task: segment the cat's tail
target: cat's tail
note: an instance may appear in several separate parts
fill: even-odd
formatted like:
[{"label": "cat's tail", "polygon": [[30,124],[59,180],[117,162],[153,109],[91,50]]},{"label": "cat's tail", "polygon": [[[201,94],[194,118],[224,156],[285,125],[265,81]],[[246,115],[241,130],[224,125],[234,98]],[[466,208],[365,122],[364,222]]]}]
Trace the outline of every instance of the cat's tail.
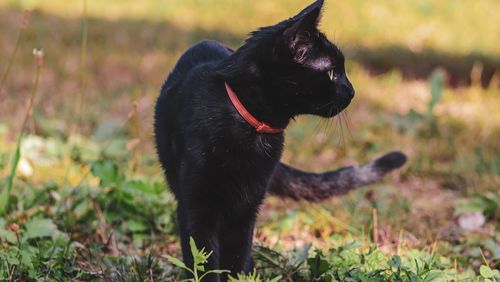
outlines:
[{"label": "cat's tail", "polygon": [[402,166],[407,160],[406,156],[400,152],[391,152],[382,157],[361,166],[353,166],[341,168],[337,170],[320,173],[313,173],[305,172],[281,163],[277,167],[268,189],[268,193],[285,198],[291,198],[296,200],[303,199],[310,201],[319,201],[334,196],[342,195],[358,187],[378,182],[388,173]]}]

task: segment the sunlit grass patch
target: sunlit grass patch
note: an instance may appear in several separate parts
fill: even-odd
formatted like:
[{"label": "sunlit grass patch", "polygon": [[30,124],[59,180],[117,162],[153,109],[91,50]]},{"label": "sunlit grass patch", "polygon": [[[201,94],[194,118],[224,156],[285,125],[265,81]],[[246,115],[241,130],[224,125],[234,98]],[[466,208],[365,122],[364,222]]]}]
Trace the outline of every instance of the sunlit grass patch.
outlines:
[{"label": "sunlit grass patch", "polygon": [[[495,1],[469,1],[465,2],[449,1],[422,1],[409,3],[397,1],[359,1],[326,1],[326,7],[322,26],[330,36],[334,37],[343,44],[368,46],[366,47],[398,45],[410,46],[412,50],[418,51],[429,47],[441,50],[453,50],[461,55],[471,52],[483,52],[489,55],[499,56],[499,52],[496,43],[500,41],[499,29],[500,23],[496,13],[500,5]],[[291,16],[312,1],[303,0],[283,1],[266,1],[262,0],[249,2],[242,0],[235,1],[223,0],[201,1],[192,0],[150,1],[145,2],[112,0],[104,2],[95,1],[88,4],[89,16],[106,18],[111,20],[126,19],[163,21],[167,20],[189,29],[199,28],[213,30],[222,30],[243,36],[251,30],[266,24],[269,25]],[[32,1],[22,1],[20,6],[30,9],[39,9],[67,17],[80,18],[84,4],[57,0]],[[19,1],[8,0],[3,2],[3,6],[19,6]]]},{"label": "sunlit grass patch", "polygon": [[[401,150],[410,156],[408,165],[387,179],[387,183],[364,188],[342,197],[315,204],[269,199],[262,208],[255,237],[263,247],[255,250],[258,268],[254,275],[239,279],[245,282],[276,277],[359,279],[372,278],[402,280],[413,277],[453,281],[468,278],[494,281],[500,258],[498,233],[500,172],[499,153],[500,125],[498,72],[486,86],[481,78],[498,70],[500,24],[495,13],[499,4],[494,1],[420,1],[413,3],[397,1],[327,1],[322,27],[346,51],[348,74],[358,93],[346,114],[328,121],[312,117],[299,117],[287,131],[285,162],[308,170],[321,171],[370,160],[389,150]],[[6,181],[33,77],[32,47],[44,47],[45,63],[39,86],[40,95],[20,147],[20,158],[5,215],[0,218],[0,277],[8,279],[152,280],[180,279],[181,271],[167,262],[163,255],[180,256],[175,219],[175,202],[164,182],[151,141],[152,107],[163,80],[181,53],[194,42],[208,37],[239,46],[249,31],[292,15],[309,1],[194,1],[88,1],[89,29],[85,102],[79,134],[74,134],[76,97],[81,94],[81,32],[83,1],[7,1],[0,2],[0,72],[11,58],[23,17],[22,7],[33,11],[0,95],[0,190]],[[424,68],[422,74],[412,76],[419,66]],[[445,72],[434,68],[441,64],[447,65]],[[482,67],[482,55],[490,68]],[[463,80],[456,84],[456,71]]]},{"label": "sunlit grass patch", "polygon": [[[81,167],[85,163],[91,168],[81,173],[90,175],[75,185],[65,180],[67,173],[46,174],[47,179],[33,181],[28,178],[21,178],[17,181],[6,216],[2,219],[5,232],[0,234],[9,270],[14,264],[18,267],[14,277],[67,277],[112,277],[117,274],[132,277],[146,275],[149,270],[157,277],[167,277],[180,274],[173,271],[158,255],[167,253],[178,255],[173,197],[166,191],[161,178],[137,175],[126,166],[119,166],[113,158],[105,157],[98,160],[83,161],[78,158],[70,158],[69,166]],[[475,275],[467,270],[470,264],[483,261],[481,257],[473,248],[481,248],[488,259],[496,257],[494,239],[482,242],[484,235],[474,238],[468,234],[469,241],[456,246],[440,241],[438,224],[448,224],[448,219],[438,217],[443,210],[431,204],[432,209],[421,205],[427,201],[413,198],[415,194],[403,187],[403,192],[396,186],[377,185],[369,189],[359,190],[344,197],[319,204],[296,204],[271,198],[263,208],[256,235],[256,241],[281,252],[285,258],[290,250],[304,247],[311,243],[324,254],[320,258],[329,261],[329,269],[338,275],[352,275],[342,272],[343,267],[359,267],[359,275],[380,269],[387,275],[394,275],[386,263],[395,255],[401,256],[403,264],[412,263],[412,256],[424,257],[432,251],[442,257],[436,265],[430,267],[444,275],[452,275],[454,267],[452,263],[455,258],[460,262],[457,275],[461,277]],[[28,263],[16,254],[16,248],[29,249],[29,260],[51,261],[47,271],[29,272],[36,264]],[[357,261],[376,241],[379,245],[374,261],[377,265],[360,266]],[[344,254],[347,261],[338,261],[328,254],[353,241],[362,242],[359,246]],[[457,206],[458,211],[477,210],[495,218],[496,207],[483,209],[480,204]],[[60,157],[51,160],[55,168],[68,161],[66,157],[72,150],[70,146],[61,148]],[[285,269],[292,269],[287,264],[292,262],[291,258],[282,261],[283,265],[263,271],[272,278]],[[33,163],[44,163],[53,156],[50,150],[40,150],[36,158],[31,156]],[[29,240],[18,246],[17,240],[30,234],[40,234],[36,244]],[[47,244],[47,248],[59,251],[49,258],[40,244]],[[52,234],[65,236],[65,241],[46,241]],[[307,275],[307,264],[300,264],[296,275]],[[68,272],[58,270],[62,259],[68,264]],[[53,140],[36,138],[48,148]],[[417,191],[433,193],[436,198],[437,187],[430,191],[424,187]],[[423,228],[430,228],[434,233],[427,238]],[[374,211],[378,216],[378,224],[374,226]],[[436,213],[429,219],[424,212]],[[266,264],[270,261],[257,259],[258,263]],[[313,250],[306,258],[314,258]],[[376,227],[378,236],[373,238]],[[33,224],[41,220],[45,224]],[[98,151],[102,151],[103,147],[97,146]]]}]

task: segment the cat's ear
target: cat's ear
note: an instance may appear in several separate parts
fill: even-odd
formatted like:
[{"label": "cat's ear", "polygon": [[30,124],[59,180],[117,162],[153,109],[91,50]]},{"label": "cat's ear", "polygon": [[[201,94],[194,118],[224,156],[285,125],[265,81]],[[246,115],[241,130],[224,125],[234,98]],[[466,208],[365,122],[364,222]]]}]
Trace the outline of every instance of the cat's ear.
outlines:
[{"label": "cat's ear", "polygon": [[311,40],[311,35],[314,30],[316,30],[320,19],[321,11],[324,1],[325,0],[318,0],[303,10],[297,15],[290,20],[289,26],[284,30],[283,35],[291,50],[293,54],[300,53],[304,53],[306,47],[310,46]]}]

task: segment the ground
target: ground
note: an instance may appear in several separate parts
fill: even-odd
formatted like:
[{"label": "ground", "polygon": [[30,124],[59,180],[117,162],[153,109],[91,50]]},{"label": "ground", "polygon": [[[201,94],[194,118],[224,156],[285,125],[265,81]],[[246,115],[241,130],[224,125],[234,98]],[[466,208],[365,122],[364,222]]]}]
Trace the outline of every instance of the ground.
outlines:
[{"label": "ground", "polygon": [[[412,281],[412,275],[423,281],[449,281],[499,278],[491,270],[499,267],[500,140],[500,73],[500,20],[496,15],[500,5],[497,1],[466,2],[429,0],[410,3],[395,1],[327,1],[321,27],[346,53],[348,74],[358,94],[346,112],[332,121],[312,117],[300,117],[287,130],[283,161],[306,170],[320,171],[368,161],[391,150],[401,150],[409,156],[409,163],[380,183],[343,196],[316,204],[269,198],[262,207],[255,235],[257,270],[262,276],[287,280],[350,281]],[[165,256],[180,257],[174,212],[176,204],[166,185],[152,145],[152,108],[162,82],[181,53],[192,44],[204,38],[217,39],[237,49],[249,31],[271,24],[296,13],[308,1],[206,1],[184,0],[136,2],[132,1],[22,1],[4,0],[0,2],[0,254],[0,277],[7,280],[50,279],[109,280],[178,280],[181,272]],[[31,55],[33,48],[43,48],[43,64]],[[32,115],[27,114],[30,95],[34,94]],[[15,153],[26,116],[18,159]]]}]

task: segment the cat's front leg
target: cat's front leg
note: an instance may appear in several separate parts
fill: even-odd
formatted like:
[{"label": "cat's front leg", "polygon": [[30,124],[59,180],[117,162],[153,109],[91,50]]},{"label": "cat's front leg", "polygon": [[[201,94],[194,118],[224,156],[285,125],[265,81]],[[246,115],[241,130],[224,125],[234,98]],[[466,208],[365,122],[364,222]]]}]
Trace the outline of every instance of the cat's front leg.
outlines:
[{"label": "cat's front leg", "polygon": [[[220,268],[219,267],[219,242],[217,239],[217,220],[212,211],[190,205],[183,202],[179,201],[177,211],[178,221],[181,238],[181,244],[184,263],[191,269],[193,269],[193,263],[194,263],[190,245],[190,238],[193,238],[197,246],[198,250],[204,249],[207,252],[212,252],[212,253],[207,262],[203,265],[206,271]],[[216,282],[220,281],[219,274],[208,274],[203,279],[204,282]],[[187,273],[190,278],[193,278],[190,273]]]},{"label": "cat's front leg", "polygon": [[[244,216],[242,216],[227,218],[221,221],[220,232],[220,268],[222,269],[229,270],[231,276],[236,277],[239,272],[249,273],[253,268],[253,261],[251,257],[253,234],[256,216],[255,213],[250,212]],[[228,274],[223,274],[221,281],[227,281]]]}]

